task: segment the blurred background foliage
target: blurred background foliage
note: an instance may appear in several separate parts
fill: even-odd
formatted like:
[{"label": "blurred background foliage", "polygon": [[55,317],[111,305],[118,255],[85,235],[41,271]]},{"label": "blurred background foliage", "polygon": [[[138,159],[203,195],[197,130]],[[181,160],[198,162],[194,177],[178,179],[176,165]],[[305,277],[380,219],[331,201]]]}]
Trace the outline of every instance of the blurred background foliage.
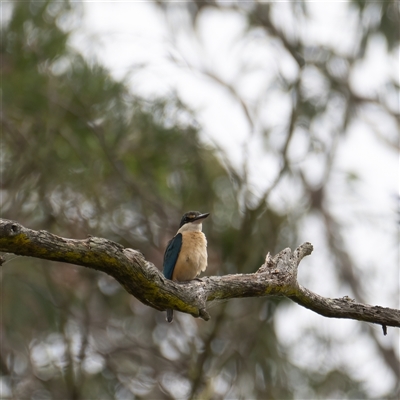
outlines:
[{"label": "blurred background foliage", "polygon": [[[276,85],[291,96],[289,121],[281,134],[280,149],[268,148],[273,131],[265,130],[264,146],[278,156],[276,177],[262,196],[254,196],[245,172],[233,167],[218,149],[202,140],[195,113],[176,96],[146,100],[130,89],[124,80],[115,80],[105,66],[88,59],[68,44],[73,31],[66,22],[73,19],[78,26],[83,14],[82,4],[67,1],[14,3],[9,20],[1,28],[2,109],[1,114],[1,217],[18,221],[31,229],[44,229],[64,237],[81,238],[91,235],[104,237],[139,250],[160,269],[166,242],[174,235],[182,212],[193,209],[213,214],[203,226],[209,241],[209,275],[254,272],[262,263],[266,253],[298,245],[300,228],[305,215],[317,215],[325,227],[327,250],[337,264],[336,274],[349,293],[362,302],[364,290],[342,239],[340,222],[335,220],[325,199],[337,143],[357,115],[357,109],[372,104],[392,119],[399,116],[383,95],[365,99],[353,91],[347,78],[354,64],[363,57],[370,37],[378,33],[385,38],[388,53],[398,51],[398,5],[394,2],[372,3],[354,0],[351,7],[361,26],[359,44],[348,57],[326,48],[311,48],[273,21],[273,3],[189,2],[179,7],[191,16],[194,30],[198,16],[208,9],[231,10],[247,17],[249,33],[261,29],[294,59],[299,71],[293,82],[280,77]],[[206,323],[178,313],[172,326],[165,323],[165,315],[139,303],[109,277],[84,268],[7,255],[1,271],[1,398],[24,399],[128,399],[197,398],[202,399],[235,398],[260,399],[369,398],[368,384],[342,362],[321,361],[298,362],[302,347],[282,345],[275,329],[275,316],[288,307],[288,301],[280,299],[257,299],[237,300],[212,307],[212,320]],[[309,156],[318,155],[322,178],[312,185],[288,155],[288,147],[298,127],[309,132]],[[363,329],[359,334],[394,381],[400,379],[399,366],[395,346],[381,344],[374,329]],[[284,180],[298,189],[298,205],[285,213],[269,203],[270,196]],[[335,340],[311,328],[302,345],[312,352],[335,350]],[[311,127],[335,107],[337,119],[331,140],[323,142]],[[307,77],[311,72],[324,82],[324,94],[308,92]],[[293,15],[307,19],[307,2],[292,2],[289,8]],[[399,384],[388,385],[384,398],[399,398]],[[384,137],[385,145],[397,149],[397,138]],[[388,82],[387,93],[398,92],[398,81]],[[162,1],[157,5],[167,14],[172,10]]]}]

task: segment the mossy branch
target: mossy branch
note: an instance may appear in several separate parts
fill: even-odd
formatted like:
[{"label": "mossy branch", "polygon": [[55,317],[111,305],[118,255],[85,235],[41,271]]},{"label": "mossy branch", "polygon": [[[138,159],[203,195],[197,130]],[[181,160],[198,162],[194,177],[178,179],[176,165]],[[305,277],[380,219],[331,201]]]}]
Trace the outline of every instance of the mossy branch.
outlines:
[{"label": "mossy branch", "polygon": [[313,311],[327,317],[353,319],[382,325],[385,334],[387,326],[400,327],[400,310],[357,303],[347,297],[339,299],[324,298],[299,285],[297,281],[297,267],[304,257],[311,254],[313,248],[310,243],[304,243],[293,252],[289,249],[285,249],[273,257],[268,253],[264,264],[255,273],[207,277],[201,279],[183,283],[176,283],[164,278],[161,272],[138,251],[124,247],[112,241],[95,237],[89,237],[83,240],[66,239],[42,230],[36,231],[26,228],[14,221],[0,219],[0,251],[20,255],[74,264],[101,271],[115,278],[128,292],[147,305],[161,311],[170,308],[208,320],[207,303],[235,298],[274,296],[284,296]]}]

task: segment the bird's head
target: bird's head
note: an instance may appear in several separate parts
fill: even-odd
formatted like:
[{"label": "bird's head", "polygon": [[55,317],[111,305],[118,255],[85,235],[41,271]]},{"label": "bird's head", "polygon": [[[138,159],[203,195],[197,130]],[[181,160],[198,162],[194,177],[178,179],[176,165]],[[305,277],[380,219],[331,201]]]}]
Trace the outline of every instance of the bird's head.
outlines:
[{"label": "bird's head", "polygon": [[182,219],[181,219],[179,232],[188,231],[201,231],[202,227],[202,223],[204,219],[208,217],[211,213],[205,213],[203,214],[197,211],[189,211],[183,215]]}]

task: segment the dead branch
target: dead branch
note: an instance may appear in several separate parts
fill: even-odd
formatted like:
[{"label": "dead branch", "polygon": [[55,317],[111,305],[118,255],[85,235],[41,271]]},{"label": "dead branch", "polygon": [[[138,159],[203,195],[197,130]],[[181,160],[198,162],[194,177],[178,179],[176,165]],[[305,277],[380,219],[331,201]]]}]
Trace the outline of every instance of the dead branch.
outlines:
[{"label": "dead branch", "polygon": [[176,283],[166,279],[154,265],[147,261],[139,251],[127,248],[115,242],[101,238],[91,237],[81,240],[63,238],[45,231],[35,231],[24,227],[15,221],[0,219],[0,251],[9,253],[78,265],[101,271],[115,278],[128,292],[147,305],[161,311],[170,308],[208,320],[207,302],[223,301],[234,298],[276,296],[284,296],[309,309],[326,317],[353,319],[382,325],[384,332],[387,326],[400,327],[400,310],[386,308],[358,303],[347,297],[336,299],[324,298],[299,285],[297,281],[297,267],[304,257],[311,254],[313,247],[307,242],[298,247],[293,253],[288,247],[273,257],[268,253],[264,263],[256,273],[206,277],[201,279],[183,283]]}]

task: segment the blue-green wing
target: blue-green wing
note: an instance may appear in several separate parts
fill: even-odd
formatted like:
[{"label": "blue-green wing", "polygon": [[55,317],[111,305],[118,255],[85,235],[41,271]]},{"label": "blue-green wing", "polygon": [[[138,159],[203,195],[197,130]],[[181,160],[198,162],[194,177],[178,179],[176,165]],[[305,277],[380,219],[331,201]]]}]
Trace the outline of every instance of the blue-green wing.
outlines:
[{"label": "blue-green wing", "polygon": [[178,233],[168,244],[164,256],[163,268],[163,272],[164,276],[168,279],[172,279],[173,272],[182,246],[182,234]]}]

